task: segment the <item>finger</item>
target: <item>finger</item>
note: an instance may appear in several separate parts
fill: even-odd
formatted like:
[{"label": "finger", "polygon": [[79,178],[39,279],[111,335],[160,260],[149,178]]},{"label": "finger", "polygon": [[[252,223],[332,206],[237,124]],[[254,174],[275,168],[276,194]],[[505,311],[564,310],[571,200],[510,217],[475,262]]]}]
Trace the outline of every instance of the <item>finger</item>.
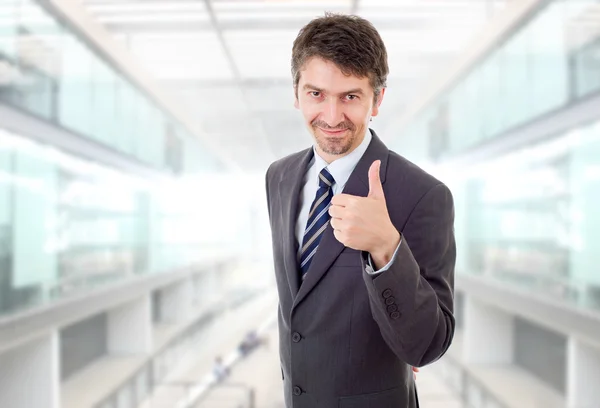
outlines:
[{"label": "finger", "polygon": [[344,221],[341,219],[337,218],[333,218],[330,220],[330,224],[333,230],[336,231],[342,231],[344,227]]},{"label": "finger", "polygon": [[385,199],[383,188],[380,178],[380,171],[381,161],[379,160],[375,160],[369,169],[368,178],[369,176],[369,193],[368,197],[379,199]]},{"label": "finger", "polygon": [[333,234],[334,232],[334,236],[340,243],[344,244],[344,238],[341,232],[342,231],[336,230],[334,228]]},{"label": "finger", "polygon": [[356,197],[351,195],[347,194],[340,193],[333,196],[332,199],[331,204],[340,206],[344,207],[348,205],[353,201],[357,198]]},{"label": "finger", "polygon": [[336,229],[337,224],[336,226],[336,224],[338,220],[334,218],[333,217],[330,221],[330,225],[334,231],[335,233]]},{"label": "finger", "polygon": [[331,205],[328,210],[329,214],[332,218],[336,218],[341,219],[344,217],[345,211],[345,207],[340,206],[336,205]]}]

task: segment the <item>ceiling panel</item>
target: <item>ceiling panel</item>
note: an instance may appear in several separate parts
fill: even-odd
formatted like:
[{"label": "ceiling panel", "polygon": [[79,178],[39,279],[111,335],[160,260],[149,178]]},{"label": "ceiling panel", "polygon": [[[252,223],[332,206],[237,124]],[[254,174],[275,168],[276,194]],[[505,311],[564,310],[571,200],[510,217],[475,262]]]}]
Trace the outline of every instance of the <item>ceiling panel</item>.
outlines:
[{"label": "ceiling panel", "polygon": [[264,1],[242,0],[212,0],[212,5],[215,11],[251,11],[256,10],[261,11],[286,9],[295,11],[308,9],[337,10],[348,13],[354,0],[270,0]]},{"label": "ceiling panel", "polygon": [[444,9],[459,9],[485,6],[486,0],[361,0],[359,2],[358,11],[361,12],[368,9],[407,9],[407,8],[428,10],[434,12]]},{"label": "ceiling panel", "polygon": [[308,10],[295,11],[287,10],[262,11],[258,12],[223,12],[217,13],[218,22],[243,21],[273,21],[277,22],[284,21],[290,21],[295,22],[301,20],[305,21],[307,24],[311,19],[325,15],[322,9],[312,9]]},{"label": "ceiling panel", "polygon": [[299,113],[294,107],[294,95],[292,83],[291,74],[288,75],[289,80],[288,84],[275,86],[274,85],[263,87],[258,86],[244,87],[246,96],[251,103],[251,109],[255,112],[260,111],[273,112],[274,114],[278,114],[283,111],[290,112]]},{"label": "ceiling panel", "polygon": [[239,30],[240,31],[228,31],[224,33],[225,42],[231,51],[234,60],[239,69],[242,79],[253,78],[289,78],[290,74],[291,48],[293,42],[297,35],[297,30],[256,30],[251,32]]},{"label": "ceiling panel", "polygon": [[138,1],[134,2],[124,1],[110,2],[88,4],[87,10],[96,15],[127,14],[139,14],[165,12],[207,12],[206,3],[202,1],[152,1]]},{"label": "ceiling panel", "polygon": [[506,4],[504,0],[218,0],[80,0],[97,20],[116,35],[117,40],[130,48],[141,64],[156,77],[186,106],[207,134],[231,160],[246,170],[263,170],[270,161],[309,146],[311,141],[300,112],[294,109],[290,67],[292,43],[304,24],[327,11],[347,13],[353,10],[373,23],[383,37],[389,56],[390,74],[384,102],[372,125],[384,140],[394,135],[384,134],[393,122],[437,73],[440,69],[449,64],[460,54],[494,13]]},{"label": "ceiling panel", "polygon": [[159,79],[233,79],[233,74],[231,68],[226,58],[216,33],[198,33],[140,34],[131,36],[129,43],[132,52],[145,67]]},{"label": "ceiling panel", "polygon": [[473,35],[482,28],[480,27],[470,27],[456,30],[442,30],[438,29],[405,31],[395,31],[381,30],[380,34],[385,43],[388,54],[411,55],[417,57],[426,54],[457,52],[463,49],[467,42],[473,39]]},{"label": "ceiling panel", "polygon": [[[227,115],[233,112],[245,112],[247,109],[242,91],[239,87],[233,85],[213,87],[202,86],[198,87],[191,85],[183,87],[178,87],[172,91],[185,105],[194,110],[196,116],[200,118],[207,116],[212,117],[219,114]],[[169,82],[163,82],[165,86],[169,87]]]}]

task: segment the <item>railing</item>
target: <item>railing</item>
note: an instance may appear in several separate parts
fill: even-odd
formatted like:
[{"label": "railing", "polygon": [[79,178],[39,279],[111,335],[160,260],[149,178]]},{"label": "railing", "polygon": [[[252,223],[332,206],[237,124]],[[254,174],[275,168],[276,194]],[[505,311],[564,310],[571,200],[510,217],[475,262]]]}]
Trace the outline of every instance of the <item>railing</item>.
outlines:
[{"label": "railing", "polygon": [[[248,404],[236,405],[231,408],[254,408],[255,402],[255,394],[253,389],[247,385],[240,383],[231,383],[226,381],[226,375],[220,378],[212,372],[202,382],[194,384],[186,389],[186,395],[173,407],[180,408],[212,408],[211,406],[202,404],[214,391],[218,391],[220,386],[239,388],[247,390],[248,394]],[[245,351],[239,346],[226,357],[222,364],[225,371],[229,372],[233,366],[258,347],[269,342],[263,338],[264,333],[276,324],[276,316],[274,315],[262,323],[256,331],[256,340],[247,346]]]},{"label": "railing", "polygon": [[[231,401],[224,401],[219,398],[219,407],[238,408],[256,408],[256,396],[255,389],[243,383],[239,383],[215,380],[215,382],[207,387],[213,391],[219,389],[233,389],[242,392],[243,396],[238,398],[238,396],[233,396],[230,394],[226,397],[233,400]],[[203,386],[197,382],[172,382],[160,384],[168,387],[183,388],[186,397],[190,396],[193,389]],[[195,400],[190,406],[194,408],[213,408],[208,401],[207,405],[202,403],[207,401],[208,393],[203,393],[201,397]],[[227,402],[231,402],[231,406],[225,405]],[[151,408],[163,408],[158,406]]]},{"label": "railing", "polygon": [[[171,383],[162,381],[168,374],[174,365],[179,363],[182,351],[188,349],[187,345],[198,341],[206,325],[226,309],[220,304],[216,304],[208,310],[181,333],[166,344],[156,353],[146,361],[142,367],[133,374],[120,386],[109,395],[94,406],[94,408],[112,408],[125,406],[132,407],[137,407],[144,403],[157,387],[176,385],[180,387],[185,383]],[[238,307],[254,299],[261,292],[245,292],[235,299],[235,306],[231,306],[231,302],[228,302],[230,307]],[[186,383],[184,388],[189,391],[200,383]],[[168,408],[173,408],[173,401]]]},{"label": "railing", "polygon": [[446,355],[443,359],[436,363],[436,367],[443,380],[448,384],[450,388],[458,394],[465,408],[511,408],[497,399],[485,385],[469,374],[469,372],[450,356]]},{"label": "railing", "polygon": [[177,353],[177,350],[194,340],[202,331],[205,326],[217,316],[217,307],[214,307],[198,318],[189,328],[166,344],[154,355],[147,360],[142,367],[133,374],[108,396],[95,405],[94,408],[111,408],[125,406],[136,407],[143,403],[152,393],[157,386],[162,385],[161,380],[168,374],[169,368],[169,360],[178,360],[172,356]]}]

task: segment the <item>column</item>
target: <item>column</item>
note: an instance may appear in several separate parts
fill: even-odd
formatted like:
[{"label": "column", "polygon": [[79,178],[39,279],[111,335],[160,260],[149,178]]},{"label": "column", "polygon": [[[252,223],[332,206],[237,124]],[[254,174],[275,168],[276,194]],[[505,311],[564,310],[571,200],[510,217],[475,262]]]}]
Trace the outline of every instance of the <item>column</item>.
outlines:
[{"label": "column", "polygon": [[54,331],[39,338],[0,355],[0,406],[14,408],[31,408],[35,407],[54,408],[60,408],[60,384],[58,333]]},{"label": "column", "polygon": [[153,345],[151,302],[149,293],[139,299],[120,306],[108,312],[108,352],[115,354],[146,354],[151,352]]},{"label": "column", "polygon": [[190,317],[192,309],[193,289],[192,277],[185,279],[162,290],[160,298],[160,311],[161,321],[172,323],[184,322]]},{"label": "column", "polygon": [[202,265],[201,269],[196,272],[193,277],[193,303],[194,307],[198,307],[206,304],[210,300],[209,297],[215,291],[211,291],[210,282],[212,274],[212,270]]},{"label": "column", "polygon": [[514,323],[513,316],[465,294],[464,323],[464,332],[463,353],[465,364],[507,364],[512,362],[514,346]]},{"label": "column", "polygon": [[571,336],[568,341],[567,358],[567,394],[566,396],[567,408],[579,408],[596,407],[600,398],[600,359],[600,349]]}]

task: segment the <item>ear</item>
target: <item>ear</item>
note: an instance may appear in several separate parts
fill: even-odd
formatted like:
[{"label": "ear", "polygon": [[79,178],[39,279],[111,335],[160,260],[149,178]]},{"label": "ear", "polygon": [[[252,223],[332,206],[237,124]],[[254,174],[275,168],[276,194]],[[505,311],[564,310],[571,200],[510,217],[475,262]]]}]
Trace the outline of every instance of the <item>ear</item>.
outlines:
[{"label": "ear", "polygon": [[382,88],[380,93],[373,107],[371,116],[373,117],[377,116],[379,112],[379,108],[383,100],[384,95],[386,90],[386,88]]}]

